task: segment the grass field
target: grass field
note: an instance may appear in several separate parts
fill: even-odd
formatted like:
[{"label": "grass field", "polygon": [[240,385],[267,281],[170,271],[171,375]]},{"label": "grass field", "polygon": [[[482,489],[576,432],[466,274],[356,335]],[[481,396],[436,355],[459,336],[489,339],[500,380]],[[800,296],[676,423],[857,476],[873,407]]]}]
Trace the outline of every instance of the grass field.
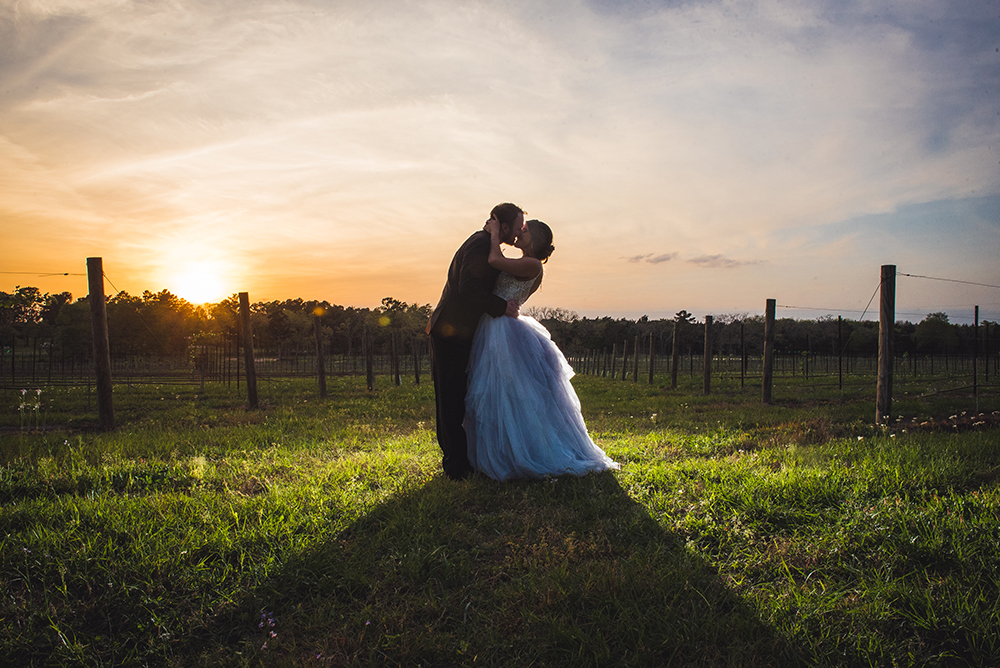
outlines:
[{"label": "grass field", "polygon": [[261,392],[264,409],[247,412],[240,398],[215,386],[115,387],[118,430],[103,434],[87,429],[96,411],[84,388],[55,388],[0,398],[0,666],[38,665],[628,666],[982,666],[1000,656],[1000,434],[995,424],[1000,398],[980,396],[978,416],[968,395],[899,400],[893,406],[902,419],[888,430],[871,425],[875,401],[787,384],[775,388],[775,405],[761,407],[758,392],[702,394],[592,377],[575,379],[591,434],[623,469],[598,475],[500,484],[481,477],[457,484],[442,477],[433,429],[433,389],[411,383],[366,392],[363,378],[331,378],[326,401],[305,381],[269,383]]}]

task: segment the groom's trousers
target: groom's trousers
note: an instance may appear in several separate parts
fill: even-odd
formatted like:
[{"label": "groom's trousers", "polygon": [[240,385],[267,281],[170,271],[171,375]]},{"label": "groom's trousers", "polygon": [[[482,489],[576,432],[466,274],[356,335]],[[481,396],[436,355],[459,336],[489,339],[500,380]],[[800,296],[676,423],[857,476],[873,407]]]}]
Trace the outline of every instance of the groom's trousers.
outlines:
[{"label": "groom's trousers", "polygon": [[467,477],[473,470],[468,458],[467,437],[463,425],[468,379],[467,368],[473,342],[431,333],[430,338],[430,349],[432,376],[435,389],[437,439],[443,453],[442,467],[446,475],[454,480]]}]

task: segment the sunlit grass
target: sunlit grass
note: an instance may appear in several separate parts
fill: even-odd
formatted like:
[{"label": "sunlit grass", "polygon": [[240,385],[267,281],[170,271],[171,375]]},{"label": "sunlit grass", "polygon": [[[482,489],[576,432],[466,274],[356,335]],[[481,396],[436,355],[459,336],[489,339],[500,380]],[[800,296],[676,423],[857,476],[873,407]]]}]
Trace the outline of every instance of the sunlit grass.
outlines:
[{"label": "sunlit grass", "polygon": [[[623,470],[580,478],[501,484],[480,478],[456,484],[440,476],[431,387],[408,384],[366,392],[362,380],[337,379],[324,402],[306,382],[273,383],[262,394],[266,408],[250,412],[222,388],[142,387],[116,391],[119,429],[103,434],[73,426],[88,424],[87,399],[73,389],[45,389],[47,429],[11,429],[0,437],[0,582],[0,665],[668,665],[984,665],[1000,652],[1000,577],[995,556],[1000,548],[1000,439],[995,429],[942,434],[874,428],[868,403],[814,395],[768,407],[736,394],[707,397],[584,376],[576,380],[591,432]],[[923,402],[908,408],[911,418],[942,407]]]}]

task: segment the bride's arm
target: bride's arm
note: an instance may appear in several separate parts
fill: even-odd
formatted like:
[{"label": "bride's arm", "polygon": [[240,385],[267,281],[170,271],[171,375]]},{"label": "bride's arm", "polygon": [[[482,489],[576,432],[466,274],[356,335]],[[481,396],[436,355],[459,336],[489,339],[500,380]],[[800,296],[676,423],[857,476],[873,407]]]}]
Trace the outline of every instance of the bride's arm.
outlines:
[{"label": "bride's arm", "polygon": [[514,259],[505,257],[500,250],[499,223],[496,218],[492,218],[487,222],[491,236],[491,246],[488,261],[491,266],[519,278],[532,278],[538,276],[542,270],[541,262],[534,258],[526,256]]}]

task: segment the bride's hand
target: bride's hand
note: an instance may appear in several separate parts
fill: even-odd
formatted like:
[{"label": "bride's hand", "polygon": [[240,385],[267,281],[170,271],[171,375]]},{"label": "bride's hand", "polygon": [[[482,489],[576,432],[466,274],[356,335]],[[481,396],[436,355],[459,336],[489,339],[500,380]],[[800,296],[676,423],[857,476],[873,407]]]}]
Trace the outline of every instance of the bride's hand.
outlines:
[{"label": "bride's hand", "polygon": [[486,223],[484,229],[492,234],[499,234],[500,230],[500,223],[495,217],[491,217]]}]

